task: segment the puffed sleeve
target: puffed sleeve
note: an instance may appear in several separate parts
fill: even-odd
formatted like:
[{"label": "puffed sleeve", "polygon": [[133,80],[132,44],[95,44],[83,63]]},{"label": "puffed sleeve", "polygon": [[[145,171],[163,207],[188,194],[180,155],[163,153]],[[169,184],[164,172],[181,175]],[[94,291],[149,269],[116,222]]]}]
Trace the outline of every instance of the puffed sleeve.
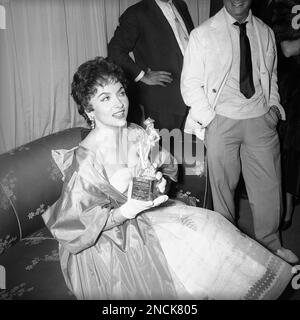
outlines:
[{"label": "puffed sleeve", "polygon": [[44,213],[43,218],[46,225],[57,240],[63,246],[71,253],[75,254],[95,244],[101,233],[105,228],[111,213],[112,205],[110,197],[99,188],[99,174],[89,162],[89,160],[85,160],[85,163],[79,165],[73,162],[72,166],[67,170],[61,195],[57,202]]}]

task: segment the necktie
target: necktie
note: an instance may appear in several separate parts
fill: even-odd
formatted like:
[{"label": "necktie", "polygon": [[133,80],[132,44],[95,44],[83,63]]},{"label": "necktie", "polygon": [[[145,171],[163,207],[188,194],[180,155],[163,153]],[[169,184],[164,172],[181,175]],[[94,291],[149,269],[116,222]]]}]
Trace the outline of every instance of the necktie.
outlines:
[{"label": "necktie", "polygon": [[184,52],[186,48],[188,43],[189,37],[186,31],[181,23],[178,18],[176,12],[174,8],[174,5],[172,1],[169,2],[169,3],[171,7],[172,11],[174,15],[174,19],[176,27],[181,44],[183,48],[183,50]]},{"label": "necktie", "polygon": [[246,26],[247,22],[241,24],[237,22],[233,23],[238,26],[240,31],[240,90],[243,95],[248,99],[254,95],[255,91],[253,80],[252,62],[251,57],[251,49],[249,40],[246,31]]}]

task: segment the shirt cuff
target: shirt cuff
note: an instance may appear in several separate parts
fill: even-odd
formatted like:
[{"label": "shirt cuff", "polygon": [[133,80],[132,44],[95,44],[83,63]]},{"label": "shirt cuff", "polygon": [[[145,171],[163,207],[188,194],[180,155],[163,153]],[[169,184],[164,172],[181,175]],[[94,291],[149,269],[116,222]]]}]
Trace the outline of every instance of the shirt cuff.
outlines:
[{"label": "shirt cuff", "polygon": [[144,76],[145,74],[146,73],[142,70],[139,74],[134,80],[136,82],[140,81]]},{"label": "shirt cuff", "polygon": [[200,126],[204,127],[204,128],[208,126],[214,118],[216,114],[217,113],[213,110],[215,109],[210,108],[204,112],[200,112],[195,108],[191,108],[190,112],[193,120],[198,122],[202,125]]}]

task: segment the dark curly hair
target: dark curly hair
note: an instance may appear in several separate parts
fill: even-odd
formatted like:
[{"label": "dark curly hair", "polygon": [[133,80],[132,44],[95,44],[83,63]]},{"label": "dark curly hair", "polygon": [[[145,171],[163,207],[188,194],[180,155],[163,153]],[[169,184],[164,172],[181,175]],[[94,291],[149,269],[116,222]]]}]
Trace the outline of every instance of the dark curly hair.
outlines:
[{"label": "dark curly hair", "polygon": [[73,80],[71,86],[71,95],[76,103],[78,108],[78,112],[83,116],[89,125],[91,124],[86,112],[94,111],[90,104],[90,100],[95,94],[98,86],[104,86],[113,83],[120,82],[126,90],[128,82],[122,69],[114,63],[108,58],[97,57],[92,60],[90,60],[80,65],[73,77]]}]

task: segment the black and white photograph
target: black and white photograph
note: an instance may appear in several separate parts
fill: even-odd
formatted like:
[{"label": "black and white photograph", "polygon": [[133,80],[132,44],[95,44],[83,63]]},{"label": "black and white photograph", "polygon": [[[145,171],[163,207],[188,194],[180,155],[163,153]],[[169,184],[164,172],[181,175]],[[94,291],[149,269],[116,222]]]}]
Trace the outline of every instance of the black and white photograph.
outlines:
[{"label": "black and white photograph", "polygon": [[9,301],[49,300],[98,301],[102,307],[97,310],[99,317],[178,316],[200,316],[203,300],[300,300],[300,0],[0,0],[0,306]]}]

